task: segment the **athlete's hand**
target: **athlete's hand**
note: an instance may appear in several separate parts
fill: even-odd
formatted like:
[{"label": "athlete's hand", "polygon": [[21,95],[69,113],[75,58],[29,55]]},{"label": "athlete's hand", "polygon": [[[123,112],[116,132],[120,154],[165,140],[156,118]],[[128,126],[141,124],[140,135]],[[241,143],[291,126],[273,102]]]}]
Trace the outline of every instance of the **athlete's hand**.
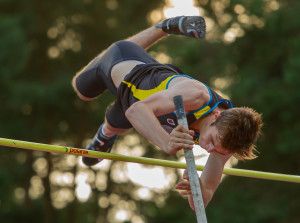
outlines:
[{"label": "athlete's hand", "polygon": [[194,205],[192,193],[190,184],[189,179],[188,172],[189,171],[185,170],[183,176],[184,181],[179,182],[175,187],[176,190],[180,190],[179,194],[180,193],[183,196],[188,196],[188,199],[190,207],[195,211],[195,207]]},{"label": "athlete's hand", "polygon": [[182,125],[178,125],[177,127],[173,129],[173,130],[170,134],[170,138],[168,143],[166,152],[169,154],[172,154],[181,149],[193,149],[193,145],[194,145],[193,139],[194,131],[192,130],[188,130]]}]

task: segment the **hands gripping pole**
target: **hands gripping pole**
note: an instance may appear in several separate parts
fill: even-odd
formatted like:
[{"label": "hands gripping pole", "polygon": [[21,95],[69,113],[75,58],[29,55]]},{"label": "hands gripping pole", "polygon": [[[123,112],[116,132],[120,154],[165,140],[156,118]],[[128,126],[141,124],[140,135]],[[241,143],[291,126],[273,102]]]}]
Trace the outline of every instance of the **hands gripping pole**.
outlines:
[{"label": "hands gripping pole", "polygon": [[[205,209],[203,201],[202,196],[199,179],[195,163],[193,151],[188,149],[184,149],[185,159],[186,159],[187,167],[193,198],[195,209],[197,220],[198,223],[207,223]],[[185,112],[182,96],[178,95],[173,98],[175,106],[178,123],[179,124],[183,125],[186,129],[188,129],[188,125]]]}]

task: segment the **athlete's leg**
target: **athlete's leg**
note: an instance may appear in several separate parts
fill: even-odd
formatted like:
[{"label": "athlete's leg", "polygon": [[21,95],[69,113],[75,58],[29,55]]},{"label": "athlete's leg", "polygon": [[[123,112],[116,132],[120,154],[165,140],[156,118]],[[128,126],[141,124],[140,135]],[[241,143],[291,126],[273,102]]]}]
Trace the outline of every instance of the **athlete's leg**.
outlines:
[{"label": "athlete's leg", "polygon": [[[116,94],[118,85],[124,78],[126,74],[130,72],[133,67],[141,63],[159,63],[154,59],[140,46],[131,41],[120,41],[113,44],[100,58],[96,58],[94,63],[96,63],[98,72],[100,72],[102,80],[105,80],[107,85],[111,92]],[[109,107],[106,113],[105,121],[99,128],[93,140],[87,147],[88,150],[96,150],[104,152],[110,152],[117,135],[124,133],[130,130],[132,126],[126,117],[120,101],[117,100],[114,104]],[[95,165],[102,160],[93,158],[83,157],[83,163],[89,166]],[[134,40],[133,39],[137,40],[143,36],[141,34],[128,39]],[[82,78],[81,74],[78,78]],[[93,61],[91,65],[93,67]],[[114,66],[114,71],[112,71]]]},{"label": "athlete's leg", "polygon": [[147,49],[154,44],[160,40],[168,35],[166,32],[165,32],[160,28],[155,27],[151,27],[147,29],[138,33],[137,34],[126,39],[126,40],[134,43],[140,46],[145,49]]},{"label": "athlete's leg", "polygon": [[125,116],[121,103],[119,100],[116,101],[109,106],[108,106],[105,117],[105,121],[103,127],[103,134],[109,137],[113,136],[117,134],[122,134],[130,130],[131,130],[132,126]]},{"label": "athlete's leg", "polygon": [[[158,24],[157,23],[155,27],[151,27],[133,36],[126,39],[126,40],[136,44],[143,48],[143,49],[147,49],[155,43],[165,37],[169,34],[183,35],[195,38],[205,38],[206,28],[205,21],[203,17],[197,16],[177,16],[179,17],[170,18],[165,20]],[[114,84],[118,86],[120,82],[128,72],[130,70],[138,63],[126,62],[123,63],[119,63],[115,65],[112,69],[112,77]]]},{"label": "athlete's leg", "polygon": [[[147,49],[155,43],[160,40],[168,34],[161,30],[161,28],[151,27],[133,36],[126,39],[126,41],[132,42],[133,43],[141,47],[146,50]],[[134,61],[123,61],[121,62],[116,64],[112,67],[111,74],[112,79],[116,87],[118,87],[121,82],[124,78],[136,65],[140,64],[140,62]],[[143,62],[145,61],[140,61]]]},{"label": "athlete's leg", "polygon": [[[135,62],[131,61],[124,62],[124,61],[133,59],[138,60],[140,56],[134,56],[135,51],[129,54],[131,50],[130,46],[119,46],[115,43],[101,53],[85,67],[76,74],[73,79],[72,82],[73,87],[80,98],[84,100],[91,100],[97,98],[104,90],[109,89],[116,96],[116,89],[121,81],[123,80],[124,76],[130,72],[139,62]],[[156,42],[167,35],[161,28],[151,27],[133,36],[126,39],[126,41],[133,43],[139,46],[144,49],[149,47]],[[126,57],[123,56],[123,52],[127,52],[128,56]],[[141,61],[146,63],[149,61]]]},{"label": "athlete's leg", "polygon": [[[125,116],[123,110],[119,101],[115,101],[112,105],[108,107],[106,114],[105,122],[98,128],[98,130],[93,139],[87,147],[86,149],[89,150],[105,152],[110,152],[116,139],[117,135],[122,134],[130,130],[132,126],[131,125]],[[88,166],[93,166],[103,160],[101,159],[87,157],[83,157],[82,160],[84,164]]]},{"label": "athlete's leg", "polygon": [[[148,48],[159,40],[165,37],[169,34],[183,35],[192,37],[197,38],[204,38],[205,34],[205,30],[206,26],[203,17],[197,16],[180,16],[173,18],[167,19],[158,24],[154,27],[151,27],[133,36],[126,39],[128,41],[136,44],[144,49]],[[97,67],[92,65],[97,65],[98,60],[105,56],[107,51],[105,50],[93,60],[90,64],[75,75],[72,82],[73,86],[79,97],[85,100],[90,100],[95,98],[99,95],[106,89],[104,83],[110,85],[110,82],[106,83],[106,81],[101,79],[101,77],[95,77],[95,71]],[[126,62],[121,64],[116,63],[111,65],[113,66],[109,68],[109,73],[111,72],[111,68],[113,67],[112,74],[113,72],[113,84],[116,85],[120,82],[119,80],[127,74],[128,70],[130,70],[137,64],[132,62]],[[77,82],[83,82],[84,84],[79,87]],[[78,76],[83,76],[83,78],[77,78]],[[99,79],[96,83],[94,79]],[[82,73],[87,73],[86,75],[82,75]],[[110,89],[109,85],[107,89]],[[79,79],[82,81],[77,81]]]}]

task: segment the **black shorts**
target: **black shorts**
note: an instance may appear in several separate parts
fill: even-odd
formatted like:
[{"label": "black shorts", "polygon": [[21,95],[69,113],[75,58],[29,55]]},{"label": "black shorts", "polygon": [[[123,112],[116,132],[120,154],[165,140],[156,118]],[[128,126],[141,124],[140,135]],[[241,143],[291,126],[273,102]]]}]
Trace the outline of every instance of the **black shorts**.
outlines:
[{"label": "black shorts", "polygon": [[112,67],[118,63],[125,61],[132,60],[139,61],[147,64],[150,63],[158,63],[155,59],[150,56],[143,48],[131,42],[127,41],[118,41],[111,45],[104,54],[100,57],[98,56],[93,60],[85,67],[82,70],[76,79],[76,86],[79,92],[86,97],[93,98],[98,96],[108,88],[113,95],[117,96],[117,90],[113,83],[111,76],[111,71]]},{"label": "black shorts", "polygon": [[[127,41],[119,41],[112,44],[101,57],[98,56],[93,60],[84,68],[80,72],[76,79],[76,86],[79,92],[86,97],[93,98],[98,96],[107,89],[115,96],[117,97],[117,90],[112,80],[111,75],[111,70],[113,66],[120,62],[133,60],[145,63],[145,64],[152,63],[158,63],[155,59],[150,56],[143,48],[131,42]],[[117,100],[117,101],[110,105],[107,110],[106,114],[106,118],[109,124],[116,128],[128,129],[132,127],[131,123],[128,121],[122,108],[121,102]]]}]

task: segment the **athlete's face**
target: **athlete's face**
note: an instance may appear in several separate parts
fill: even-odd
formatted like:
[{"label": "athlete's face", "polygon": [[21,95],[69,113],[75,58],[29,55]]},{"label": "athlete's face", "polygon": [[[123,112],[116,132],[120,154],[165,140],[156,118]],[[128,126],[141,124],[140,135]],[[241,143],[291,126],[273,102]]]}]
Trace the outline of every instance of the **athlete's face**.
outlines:
[{"label": "athlete's face", "polygon": [[218,134],[218,131],[216,127],[210,124],[206,126],[206,128],[201,131],[199,139],[199,145],[209,153],[215,152],[224,155],[228,155],[230,152],[222,147]]}]

